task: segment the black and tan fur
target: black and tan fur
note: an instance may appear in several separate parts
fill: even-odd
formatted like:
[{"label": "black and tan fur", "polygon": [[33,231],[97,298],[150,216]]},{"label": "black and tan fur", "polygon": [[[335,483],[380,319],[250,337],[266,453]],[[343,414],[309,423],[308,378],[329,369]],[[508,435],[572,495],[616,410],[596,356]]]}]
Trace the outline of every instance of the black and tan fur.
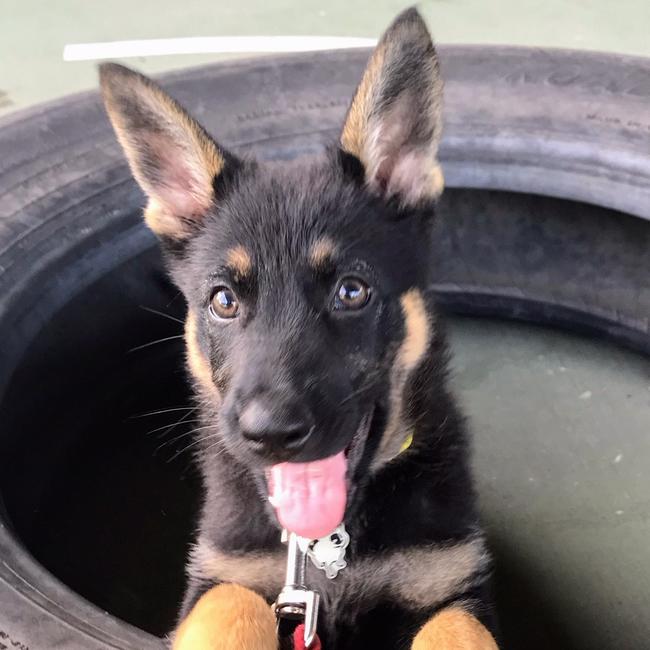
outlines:
[{"label": "black and tan fur", "polygon": [[[419,13],[409,9],[394,22],[377,46],[346,116],[339,143],[308,168],[271,167],[238,158],[218,145],[181,107],[148,79],[117,65],[101,66],[101,85],[108,113],[136,177],[149,198],[146,222],[159,235],[172,277],[187,298],[187,361],[205,426],[199,459],[206,492],[198,534],[188,567],[189,585],[174,646],[182,649],[275,648],[270,609],[259,604],[272,602],[282,585],[285,557],[278,524],[267,499],[264,469],[274,462],[315,460],[337,453],[359,438],[349,470],[350,491],[345,521],[351,536],[347,568],[333,581],[311,568],[307,580],[321,593],[320,637],[326,650],[354,648],[464,650],[496,648],[488,629],[493,625],[487,581],[491,565],[477,517],[463,420],[446,386],[447,356],[443,331],[430,294],[430,240],[435,201],[444,185],[436,154],[441,131],[442,86],[434,47]],[[268,427],[303,426],[307,434],[292,448],[249,444],[242,434],[242,416],[252,399],[271,404]],[[370,288],[368,303],[352,311],[334,295],[343,277],[355,277]],[[216,287],[228,286],[240,307],[236,317],[220,321],[209,308]]]}]

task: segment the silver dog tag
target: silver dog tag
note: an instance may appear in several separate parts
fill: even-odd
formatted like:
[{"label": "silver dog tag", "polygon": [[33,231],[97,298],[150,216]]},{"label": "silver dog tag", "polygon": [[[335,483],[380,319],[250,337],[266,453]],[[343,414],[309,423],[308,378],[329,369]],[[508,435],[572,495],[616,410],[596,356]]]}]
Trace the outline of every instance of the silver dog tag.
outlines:
[{"label": "silver dog tag", "polygon": [[333,579],[337,577],[339,571],[343,569],[347,566],[345,559],[346,550],[350,542],[350,538],[342,522],[330,535],[316,540],[299,539],[299,543],[304,544],[304,550],[316,568],[323,570],[329,579]]}]

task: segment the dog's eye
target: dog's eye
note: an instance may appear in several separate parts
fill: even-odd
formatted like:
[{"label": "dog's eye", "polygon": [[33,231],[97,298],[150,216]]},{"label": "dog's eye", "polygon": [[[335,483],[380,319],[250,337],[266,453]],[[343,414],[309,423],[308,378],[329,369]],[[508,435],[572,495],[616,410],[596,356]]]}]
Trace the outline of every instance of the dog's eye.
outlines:
[{"label": "dog's eye", "polygon": [[370,298],[370,289],[366,283],[357,278],[351,277],[347,277],[340,282],[336,290],[335,296],[334,309],[339,310],[357,310],[365,306]]},{"label": "dog's eye", "polygon": [[215,289],[212,295],[210,306],[210,310],[213,316],[222,319],[230,319],[236,317],[239,311],[239,304],[232,290],[224,286],[220,286]]}]

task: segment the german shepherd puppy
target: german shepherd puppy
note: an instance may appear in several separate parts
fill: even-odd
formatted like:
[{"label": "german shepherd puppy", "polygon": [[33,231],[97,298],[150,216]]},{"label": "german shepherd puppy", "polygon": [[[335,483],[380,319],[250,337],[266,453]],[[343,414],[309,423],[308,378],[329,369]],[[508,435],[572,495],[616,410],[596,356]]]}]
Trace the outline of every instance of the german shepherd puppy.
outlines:
[{"label": "german shepherd puppy", "polygon": [[144,220],[159,237],[171,276],[187,299],[186,358],[204,423],[199,458],[206,493],[197,538],[189,559],[189,584],[173,644],[179,650],[270,650],[278,646],[271,607],[284,582],[287,550],[280,540],[283,526],[312,539],[329,533],[343,518],[350,537],[345,569],[333,580],[310,564],[306,582],[321,594],[318,634],[325,650],[368,649],[486,650],[495,648],[489,588],[490,560],[478,521],[463,419],[446,385],[447,355],[442,326],[430,294],[430,242],[435,202],[444,185],[436,154],[441,133],[442,84],[434,45],[419,12],[411,8],[398,17],[377,45],[346,115],[339,141],[311,166],[275,167],[240,158],[223,148],[169,96],[146,77],[115,64],[101,65],[101,87],[108,114],[138,182],[149,198]]}]

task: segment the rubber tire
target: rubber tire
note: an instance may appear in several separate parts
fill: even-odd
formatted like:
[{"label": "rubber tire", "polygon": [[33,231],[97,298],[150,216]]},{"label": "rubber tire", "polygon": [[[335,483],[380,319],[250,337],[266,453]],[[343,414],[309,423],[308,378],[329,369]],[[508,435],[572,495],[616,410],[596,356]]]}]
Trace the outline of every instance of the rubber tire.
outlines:
[{"label": "rubber tire", "polygon": [[[441,152],[449,191],[442,204],[437,253],[441,261],[434,283],[442,303],[459,312],[514,317],[601,333],[646,353],[650,352],[648,268],[650,241],[650,130],[648,120],[650,61],[614,55],[492,47],[440,47],[446,86],[446,130]],[[108,271],[156,245],[139,220],[143,198],[131,178],[95,93],[91,92],[11,115],[0,122],[0,396],[4,394],[27,346],[50,318],[77,294]],[[369,52],[357,51],[268,58],[213,66],[163,76],[164,84],[224,145],[268,159],[287,159],[316,152],[335,135]],[[42,568],[16,540],[7,521],[0,521],[0,631],[31,648],[159,648],[163,642],[118,620],[80,598]],[[18,432],[5,430],[0,423],[0,459]]]}]

